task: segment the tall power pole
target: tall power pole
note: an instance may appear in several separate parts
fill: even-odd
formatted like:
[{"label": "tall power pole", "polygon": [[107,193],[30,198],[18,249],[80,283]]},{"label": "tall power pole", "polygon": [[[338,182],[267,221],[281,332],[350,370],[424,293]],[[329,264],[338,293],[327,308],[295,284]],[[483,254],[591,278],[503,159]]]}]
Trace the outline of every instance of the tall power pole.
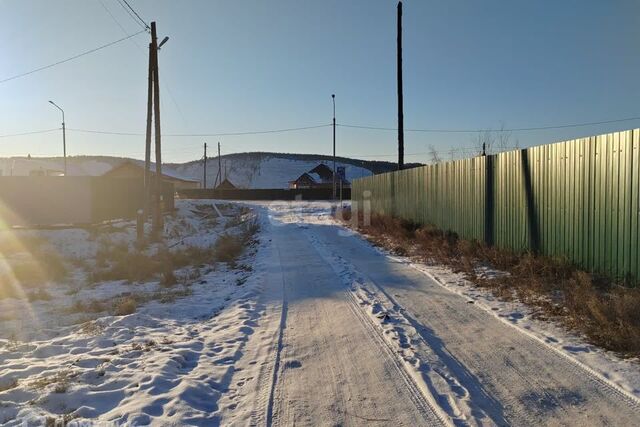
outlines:
[{"label": "tall power pole", "polygon": [[207,143],[204,143],[204,158],[203,177],[203,188],[207,188],[206,178],[207,158]]},{"label": "tall power pole", "polygon": [[153,99],[154,109],[155,139],[155,160],[156,164],[155,177],[155,208],[153,224],[152,228],[155,233],[159,233],[163,230],[162,203],[162,172],[161,149],[161,133],[160,110],[159,78],[158,61],[158,43],[157,38],[156,23],[152,21],[151,25],[153,72],[154,80],[153,78],[154,95]]},{"label": "tall power pole", "polygon": [[151,190],[152,186],[151,181],[150,167],[151,147],[152,118],[153,110],[153,47],[150,42],[149,47],[148,83],[147,117],[146,126],[145,151],[144,191],[144,219],[148,218],[149,214]]},{"label": "tall power pole", "polygon": [[336,196],[336,129],[335,106],[335,94],[332,94],[333,110],[333,199],[335,202]]},{"label": "tall power pole", "polygon": [[403,92],[402,69],[402,2],[399,0],[397,7],[397,86],[398,108],[398,169],[402,170],[404,166],[404,140],[403,117]]}]

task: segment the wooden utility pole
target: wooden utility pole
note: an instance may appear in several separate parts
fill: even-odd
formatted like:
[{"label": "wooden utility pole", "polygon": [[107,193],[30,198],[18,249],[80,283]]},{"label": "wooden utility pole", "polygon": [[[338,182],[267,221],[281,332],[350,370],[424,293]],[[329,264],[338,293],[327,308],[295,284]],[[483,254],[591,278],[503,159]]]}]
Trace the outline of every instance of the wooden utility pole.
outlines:
[{"label": "wooden utility pole", "polygon": [[149,215],[150,200],[152,184],[151,183],[150,165],[151,149],[152,114],[153,100],[153,50],[151,42],[149,48],[148,82],[147,118],[146,125],[145,152],[144,190],[144,216],[145,222]]},{"label": "wooden utility pole", "polygon": [[203,177],[203,188],[207,189],[206,178],[207,158],[207,143],[204,143],[204,158]]},{"label": "wooden utility pole", "polygon": [[156,27],[156,23],[152,21],[151,25],[152,47],[154,97],[153,96],[154,112],[155,136],[155,162],[156,166],[155,175],[155,204],[153,224],[152,229],[156,235],[160,235],[164,227],[162,213],[162,191],[163,193],[162,176],[161,145],[160,99],[159,88],[158,51],[158,45]]},{"label": "wooden utility pole", "polygon": [[221,155],[221,151],[220,142],[218,142],[218,164],[219,162],[218,168],[220,179],[219,185],[220,184],[222,183],[222,172]]},{"label": "wooden utility pole", "polygon": [[404,140],[403,117],[403,92],[402,69],[402,2],[399,0],[397,7],[397,86],[398,108],[398,170],[402,170],[404,166]]}]

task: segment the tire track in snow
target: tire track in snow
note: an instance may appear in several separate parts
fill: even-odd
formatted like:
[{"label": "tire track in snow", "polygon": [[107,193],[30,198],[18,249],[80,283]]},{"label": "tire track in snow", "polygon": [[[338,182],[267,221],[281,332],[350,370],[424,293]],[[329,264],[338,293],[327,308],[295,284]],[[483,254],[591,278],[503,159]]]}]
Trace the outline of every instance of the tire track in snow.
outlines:
[{"label": "tire track in snow", "polygon": [[[409,340],[415,345],[417,336],[401,329],[411,328],[411,324],[399,311],[400,306],[392,300],[385,304],[376,298],[376,294],[367,289],[361,276],[351,264],[342,257],[330,251],[327,245],[306,228],[306,234],[321,257],[330,265],[348,288],[346,292],[351,302],[350,308],[386,352],[395,365],[399,374],[405,381],[418,405],[424,407],[435,413],[443,424],[456,426],[477,425],[471,417],[471,408],[464,412],[460,409],[461,403],[449,396],[468,396],[468,391],[455,380],[455,376],[446,371],[446,366],[440,364],[438,374],[441,378],[425,377],[425,373],[421,371],[421,365],[426,366],[410,348]],[[365,305],[373,310],[369,314],[361,307]],[[384,328],[385,321],[390,326],[392,321],[395,326]],[[440,383],[439,388],[434,385],[435,381]],[[430,362],[437,362],[434,355]],[[486,415],[481,411],[483,419]],[[430,368],[429,372],[436,372]],[[440,398],[435,398],[434,393]]]},{"label": "tire track in snow", "polygon": [[[281,246],[279,267],[284,278],[286,294],[287,318],[281,325],[277,372],[269,390],[270,400],[267,423],[274,426],[284,423],[316,424],[320,420],[327,422],[331,420],[338,425],[366,422],[394,422],[398,425],[447,425],[447,418],[438,413],[438,407],[428,403],[421,392],[379,332],[352,299],[333,269],[317,251],[297,226],[287,226],[278,230],[274,236],[275,246]],[[277,278],[278,286],[283,278]],[[277,281],[273,276],[272,285]]]}]

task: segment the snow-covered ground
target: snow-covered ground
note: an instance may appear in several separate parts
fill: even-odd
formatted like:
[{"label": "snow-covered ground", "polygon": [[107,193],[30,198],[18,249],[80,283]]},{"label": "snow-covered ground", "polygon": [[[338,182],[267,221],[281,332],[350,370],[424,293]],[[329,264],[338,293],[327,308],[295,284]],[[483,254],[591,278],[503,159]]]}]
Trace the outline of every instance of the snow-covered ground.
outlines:
[{"label": "snow-covered ground", "polygon": [[[364,238],[333,220],[330,203],[298,202],[246,203],[252,214],[238,207],[221,209],[229,217],[212,222],[210,203],[179,201],[179,213],[169,224],[170,246],[212,245],[221,234],[241,227],[234,214],[259,215],[259,241],[233,267],[219,263],[198,265],[200,276],[188,274],[193,265],[177,271],[175,276],[189,278],[166,290],[156,280],[135,284],[111,282],[80,286],[87,264],[79,261],[76,280],[51,286],[49,301],[0,301],[0,313],[14,311],[0,318],[0,424],[17,425],[29,417],[43,424],[50,420],[97,421],[119,425],[421,425],[638,425],[640,420],[640,368],[636,360],[624,360],[596,348],[550,322],[533,319],[525,305],[501,302],[444,268],[421,265],[371,246]],[[60,250],[66,259],[95,257],[100,239],[134,240],[132,223],[117,223],[97,235],[81,230],[32,230]],[[113,299],[129,291],[149,295],[133,314],[84,313],[94,318],[74,318],[67,308],[76,300]],[[157,292],[177,292],[163,299]]]},{"label": "snow-covered ground", "polygon": [[[47,286],[48,299],[44,301],[10,298],[0,301],[0,425],[43,425],[64,420],[106,420],[118,425],[185,424],[209,425],[216,422],[225,408],[218,404],[223,393],[234,405],[232,396],[241,381],[233,369],[250,335],[258,312],[251,300],[260,276],[251,272],[262,263],[255,245],[233,265],[213,262],[176,269],[177,284],[165,287],[156,279],[141,283],[128,283],[123,280],[92,283],[85,268],[90,270],[98,248],[105,240],[132,244],[135,238],[133,224],[129,222],[111,223],[102,230],[66,230],[8,231],[1,233],[0,239],[27,239],[25,235],[37,236],[76,265],[64,281]],[[167,220],[167,246],[176,251],[192,246],[210,248],[222,233],[237,234],[252,214],[242,214],[238,207],[220,208],[225,217],[219,218],[210,204],[179,201],[176,217]],[[109,306],[131,294],[141,301],[135,313],[120,316],[109,314]],[[3,256],[3,267],[8,268],[15,259]],[[104,309],[86,309],[97,301]]]}]

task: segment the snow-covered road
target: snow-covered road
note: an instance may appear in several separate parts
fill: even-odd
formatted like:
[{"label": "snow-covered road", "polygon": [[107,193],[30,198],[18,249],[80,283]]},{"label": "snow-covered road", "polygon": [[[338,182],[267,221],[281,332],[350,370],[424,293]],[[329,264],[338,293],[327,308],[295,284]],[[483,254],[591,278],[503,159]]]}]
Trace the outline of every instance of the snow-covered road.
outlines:
[{"label": "snow-covered road", "polygon": [[360,425],[372,423],[408,425],[639,425],[640,417],[638,399],[580,362],[499,319],[458,294],[452,292],[404,260],[386,255],[331,221],[316,205],[273,203],[258,208],[270,218],[268,231],[272,251],[269,274],[265,276],[263,303],[270,322],[264,322],[263,338],[248,342],[248,348],[270,348],[265,354],[270,362],[261,364],[262,382],[255,391],[262,396],[252,415],[256,421],[271,425]]}]

